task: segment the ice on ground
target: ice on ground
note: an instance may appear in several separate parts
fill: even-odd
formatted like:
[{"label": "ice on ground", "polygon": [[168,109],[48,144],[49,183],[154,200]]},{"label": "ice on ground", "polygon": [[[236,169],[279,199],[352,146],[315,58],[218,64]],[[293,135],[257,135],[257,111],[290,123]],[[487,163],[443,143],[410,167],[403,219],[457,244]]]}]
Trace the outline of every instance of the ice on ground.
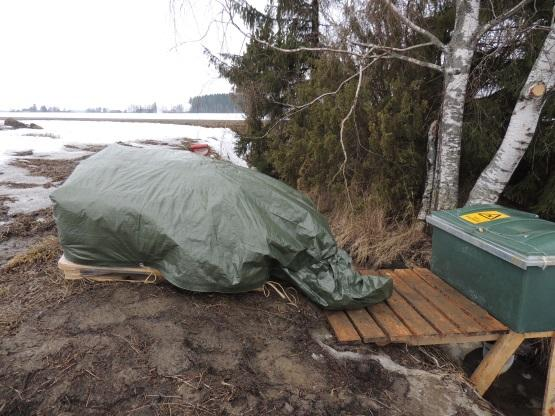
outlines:
[{"label": "ice on ground", "polygon": [[[225,160],[240,166],[247,167],[246,162],[234,153],[235,144],[237,139],[235,133],[226,128],[208,128],[196,126],[135,122],[41,120],[35,122],[44,128],[41,130],[28,129],[0,130],[0,183],[0,195],[11,198],[3,203],[8,209],[8,214],[30,212],[50,206],[49,194],[54,188],[46,188],[42,186],[51,182],[48,178],[32,176],[25,169],[11,165],[11,161],[20,158],[61,159],[66,160],[78,158],[91,153],[86,146],[97,145],[106,145],[118,142],[122,142],[144,147],[152,147],[142,141],[163,142],[170,144],[179,144],[181,140],[188,139],[207,144]],[[14,183],[19,184],[36,184],[36,187],[19,188],[9,185]]]},{"label": "ice on ground", "polygon": [[10,214],[25,213],[32,212],[49,207],[51,204],[49,197],[50,193],[56,188],[45,188],[41,186],[29,188],[24,188],[20,189],[16,188],[11,188],[2,186],[0,189],[0,193],[5,194],[14,200],[6,203]]}]

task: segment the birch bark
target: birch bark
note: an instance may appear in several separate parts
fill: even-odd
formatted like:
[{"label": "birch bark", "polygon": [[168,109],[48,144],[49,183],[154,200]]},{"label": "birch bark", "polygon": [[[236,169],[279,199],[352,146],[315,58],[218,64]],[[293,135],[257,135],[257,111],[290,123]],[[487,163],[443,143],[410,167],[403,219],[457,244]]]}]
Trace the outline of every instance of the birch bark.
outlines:
[{"label": "birch bark", "polygon": [[428,133],[427,154],[427,174],[424,192],[422,198],[422,205],[417,218],[420,220],[424,221],[431,208],[433,199],[433,191],[436,168],[437,139],[438,121],[436,120],[431,123]]},{"label": "birch bark", "polygon": [[553,90],[555,83],[555,26],[552,21],[549,33],[522,89],[518,100],[516,104],[503,140],[496,154],[481,174],[470,194],[467,204],[486,203],[495,203],[498,199],[522,158],[534,135],[540,115],[548,93]]},{"label": "birch bark", "polygon": [[434,208],[441,210],[455,208],[458,203],[459,169],[460,163],[462,128],[467,85],[476,43],[480,27],[479,20],[480,0],[457,0],[455,25],[452,38],[444,53],[444,90],[441,119],[439,129],[439,144],[438,149],[439,173],[437,195]]}]

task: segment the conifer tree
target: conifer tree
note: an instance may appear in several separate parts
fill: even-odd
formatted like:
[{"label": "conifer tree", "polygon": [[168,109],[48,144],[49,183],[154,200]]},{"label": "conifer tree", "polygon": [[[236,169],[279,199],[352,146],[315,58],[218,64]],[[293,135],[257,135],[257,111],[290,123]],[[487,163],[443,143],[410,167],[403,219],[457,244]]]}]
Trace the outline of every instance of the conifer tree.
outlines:
[{"label": "conifer tree", "polygon": [[[247,130],[238,143],[239,154],[248,154],[250,163],[262,170],[268,170],[265,153],[267,149],[267,141],[259,138],[265,134],[263,123],[273,124],[282,117],[295,88],[306,79],[314,58],[310,53],[292,54],[281,53],[258,42],[250,42],[243,55],[225,55],[221,57],[211,56],[221,74],[235,86],[236,93],[241,96],[241,102],[247,123]],[[282,48],[293,48],[309,45],[316,46],[319,41],[319,5],[317,0],[271,0],[264,13],[244,2],[231,2],[232,12],[240,16],[246,26],[257,38]]]}]

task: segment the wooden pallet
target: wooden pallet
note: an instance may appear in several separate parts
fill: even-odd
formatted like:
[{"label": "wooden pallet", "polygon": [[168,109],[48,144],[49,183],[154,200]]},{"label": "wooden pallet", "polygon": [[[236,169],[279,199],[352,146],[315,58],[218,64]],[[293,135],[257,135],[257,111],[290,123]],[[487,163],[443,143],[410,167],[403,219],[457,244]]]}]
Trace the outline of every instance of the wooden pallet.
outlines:
[{"label": "wooden pallet", "polygon": [[426,269],[409,269],[385,270],[376,273],[391,277],[394,283],[394,292],[388,300],[364,309],[349,311],[339,311],[328,313],[327,318],[339,342],[359,342],[383,344],[392,343],[403,343],[411,345],[428,345],[482,341],[492,341],[509,332],[508,328],[483,309]]},{"label": "wooden pallet", "polygon": [[163,280],[163,276],[159,270],[147,267],[102,267],[82,265],[71,262],[63,256],[58,260],[58,266],[64,273],[65,279],[72,280],[76,280],[85,279],[100,282],[122,282],[145,283],[158,283]]}]

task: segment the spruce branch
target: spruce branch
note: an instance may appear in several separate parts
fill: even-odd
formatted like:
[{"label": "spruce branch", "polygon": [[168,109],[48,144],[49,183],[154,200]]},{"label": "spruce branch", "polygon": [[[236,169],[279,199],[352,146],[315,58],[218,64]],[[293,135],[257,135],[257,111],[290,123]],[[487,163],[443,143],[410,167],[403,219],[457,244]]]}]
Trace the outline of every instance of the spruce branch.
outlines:
[{"label": "spruce branch", "polygon": [[[285,48],[280,47],[273,44],[252,34],[245,32],[235,21],[233,15],[232,8],[226,4],[222,4],[228,15],[229,21],[243,36],[269,48],[283,53],[292,54],[306,52],[324,52],[340,54],[345,54],[361,58],[363,54],[350,50],[325,46],[321,47],[307,47]],[[231,0],[232,4],[233,0]]]}]

